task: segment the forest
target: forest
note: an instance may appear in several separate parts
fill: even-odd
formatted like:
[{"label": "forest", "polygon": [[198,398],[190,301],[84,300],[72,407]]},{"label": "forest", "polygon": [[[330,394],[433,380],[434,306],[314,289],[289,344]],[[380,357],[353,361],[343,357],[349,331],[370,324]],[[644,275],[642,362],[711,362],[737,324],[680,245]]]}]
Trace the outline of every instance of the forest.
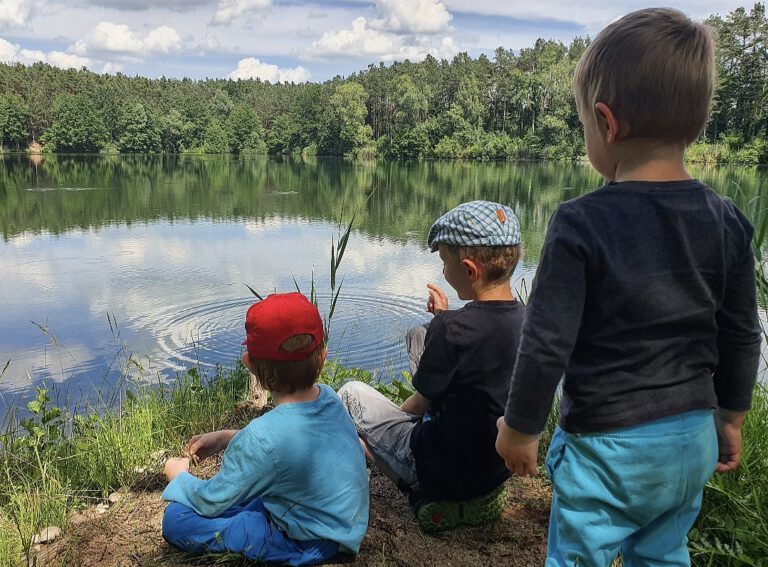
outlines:
[{"label": "forest", "polygon": [[[41,144],[42,151],[64,153],[288,154],[390,158],[539,159],[579,160],[585,151],[571,86],[574,67],[591,39],[577,36],[569,44],[540,38],[533,46],[515,51],[499,47],[491,57],[459,53],[450,61],[429,56],[422,61],[372,65],[347,77],[338,76],[322,83],[272,83],[256,80],[146,78],[94,73],[85,68],[64,70],[40,62],[29,66],[0,64],[0,143],[5,151],[26,151],[30,144]],[[768,23],[763,2],[741,9],[705,20],[717,31],[718,87],[710,120],[700,139],[689,149],[688,160],[706,162],[768,163]]]}]

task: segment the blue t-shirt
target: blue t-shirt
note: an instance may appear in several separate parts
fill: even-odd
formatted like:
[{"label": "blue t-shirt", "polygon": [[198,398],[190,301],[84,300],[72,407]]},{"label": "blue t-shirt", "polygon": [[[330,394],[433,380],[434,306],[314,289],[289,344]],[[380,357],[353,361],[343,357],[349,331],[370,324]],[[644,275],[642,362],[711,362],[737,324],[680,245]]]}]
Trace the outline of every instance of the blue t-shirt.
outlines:
[{"label": "blue t-shirt", "polygon": [[320,395],[313,401],[282,404],[253,421],[233,437],[225,451],[220,471],[208,481],[199,479],[188,473],[180,473],[165,489],[162,499],[180,503],[207,517],[216,517],[231,507],[259,497],[279,528],[291,538],[297,540],[325,539],[339,543],[341,550],[357,553],[367,528],[369,509],[368,483],[364,454],[352,421],[335,392],[326,385],[319,385]]}]

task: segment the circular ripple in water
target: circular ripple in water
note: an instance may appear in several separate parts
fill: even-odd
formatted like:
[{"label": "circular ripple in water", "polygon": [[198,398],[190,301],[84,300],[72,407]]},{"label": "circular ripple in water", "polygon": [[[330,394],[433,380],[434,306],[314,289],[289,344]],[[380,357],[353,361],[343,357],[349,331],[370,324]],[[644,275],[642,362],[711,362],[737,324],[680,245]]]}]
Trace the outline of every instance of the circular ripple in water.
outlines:
[{"label": "circular ripple in water", "polygon": [[[371,371],[377,369],[382,377],[407,369],[407,358],[403,338],[408,328],[428,320],[430,316],[424,312],[424,300],[408,297],[378,296],[358,297],[340,295],[330,325],[329,358],[347,366],[360,367]],[[151,329],[162,352],[154,357],[155,364],[176,370],[182,370],[198,364],[202,366],[232,365],[243,350],[241,343],[244,338],[244,315],[252,301],[248,298],[182,307],[177,306],[160,313],[154,313],[133,322],[136,326]],[[321,315],[326,316],[331,297],[321,295],[318,299]]]}]

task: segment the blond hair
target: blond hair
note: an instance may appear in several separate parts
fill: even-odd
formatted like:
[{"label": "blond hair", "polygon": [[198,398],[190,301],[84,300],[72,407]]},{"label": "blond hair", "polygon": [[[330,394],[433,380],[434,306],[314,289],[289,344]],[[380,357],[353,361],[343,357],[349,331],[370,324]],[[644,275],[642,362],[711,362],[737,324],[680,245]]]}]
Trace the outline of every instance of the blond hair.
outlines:
[{"label": "blond hair", "polygon": [[640,137],[688,145],[697,138],[705,126],[710,111],[715,79],[714,62],[714,31],[709,26],[695,22],[677,10],[665,8],[651,8],[632,12],[606,27],[586,49],[577,66],[574,78],[574,88],[578,110],[583,121],[595,119],[595,103],[603,102],[611,109],[620,124],[620,139]]},{"label": "blond hair", "polygon": [[450,254],[458,256],[459,260],[471,259],[483,268],[483,280],[487,283],[498,283],[510,279],[517,265],[521,255],[520,245],[506,246],[457,246],[440,243],[440,247],[445,247]]},{"label": "blond hair", "polygon": [[[295,361],[274,361],[255,358],[248,354],[254,375],[259,385],[263,388],[279,395],[291,394],[297,391],[308,389],[315,383],[321,372],[325,361],[324,349],[322,345],[303,359]],[[288,338],[279,349],[291,352],[305,348],[311,343],[313,337],[307,333]]]}]

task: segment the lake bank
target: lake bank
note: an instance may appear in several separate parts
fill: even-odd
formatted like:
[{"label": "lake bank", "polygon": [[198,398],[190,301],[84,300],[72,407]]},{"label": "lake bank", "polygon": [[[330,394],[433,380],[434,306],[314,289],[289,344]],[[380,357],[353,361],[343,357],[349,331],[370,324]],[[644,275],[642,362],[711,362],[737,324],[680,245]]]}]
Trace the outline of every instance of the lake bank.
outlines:
[{"label": "lake bank", "polygon": [[[159,526],[164,506],[159,497],[165,484],[161,468],[167,455],[180,455],[185,442],[194,434],[222,428],[241,427],[257,414],[246,404],[247,374],[241,365],[207,378],[193,368],[167,386],[141,387],[124,396],[113,413],[73,416],[62,412],[42,394],[31,408],[34,417],[21,426],[24,436],[7,432],[0,437],[0,475],[5,480],[0,495],[0,564],[16,566],[38,558],[39,563],[98,565],[159,564],[173,567],[202,564],[163,543]],[[386,479],[374,474],[372,480],[370,528],[358,558],[345,558],[344,565],[427,565],[452,560],[458,565],[484,565],[501,561],[510,565],[542,564],[546,542],[550,488],[544,476],[533,479],[513,479],[508,482],[509,503],[501,520],[488,527],[460,529],[433,537],[421,534],[404,498]],[[690,548],[696,565],[759,564],[768,536],[768,512],[764,508],[768,494],[768,445],[764,433],[768,427],[768,392],[760,386],[744,429],[744,453],[741,467],[734,474],[714,476],[706,490],[703,510],[691,535]],[[372,380],[370,372],[328,366],[321,380],[336,387],[348,379]],[[377,385],[383,393],[398,403],[411,393],[408,382]],[[64,536],[51,544],[35,545],[35,537],[44,527],[61,527]],[[198,466],[198,475],[211,476],[218,466],[213,462]],[[223,565],[242,565],[240,558],[230,557]],[[545,451],[553,420],[540,445]]]}]

